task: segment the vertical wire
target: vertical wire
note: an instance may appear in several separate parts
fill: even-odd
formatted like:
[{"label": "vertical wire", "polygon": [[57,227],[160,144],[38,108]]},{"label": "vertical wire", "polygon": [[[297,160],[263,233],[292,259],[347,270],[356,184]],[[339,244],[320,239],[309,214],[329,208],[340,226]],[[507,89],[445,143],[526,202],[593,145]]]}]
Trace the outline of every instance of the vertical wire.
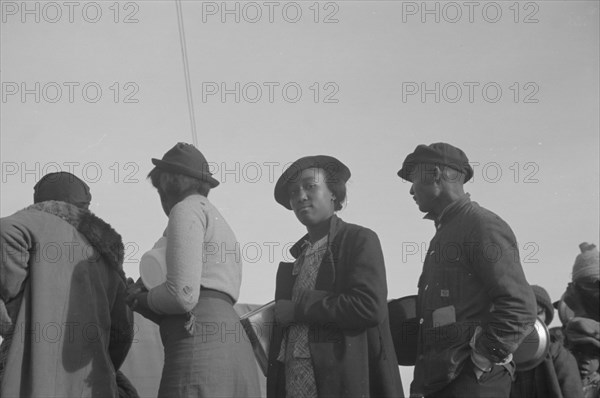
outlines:
[{"label": "vertical wire", "polygon": [[177,10],[178,28],[183,62],[185,86],[186,86],[187,100],[191,126],[192,138],[194,146],[198,147],[198,143],[196,125],[194,113],[194,108],[190,75],[185,34],[181,0],[175,0]]}]

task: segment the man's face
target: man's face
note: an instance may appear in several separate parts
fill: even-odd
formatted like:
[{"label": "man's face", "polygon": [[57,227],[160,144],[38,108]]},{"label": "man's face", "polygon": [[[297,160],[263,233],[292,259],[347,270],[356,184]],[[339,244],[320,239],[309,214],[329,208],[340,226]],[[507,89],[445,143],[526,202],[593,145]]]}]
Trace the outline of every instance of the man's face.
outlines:
[{"label": "man's face", "polygon": [[435,182],[435,168],[433,165],[419,164],[412,171],[409,176],[411,183],[410,193],[417,204],[421,212],[428,213],[433,210],[433,205],[440,193],[440,187]]},{"label": "man's face", "polygon": [[315,225],[330,218],[334,213],[334,206],[333,195],[326,184],[325,172],[319,168],[309,168],[302,171],[298,176],[294,178],[288,183],[287,188],[291,207],[299,221],[306,226]]}]

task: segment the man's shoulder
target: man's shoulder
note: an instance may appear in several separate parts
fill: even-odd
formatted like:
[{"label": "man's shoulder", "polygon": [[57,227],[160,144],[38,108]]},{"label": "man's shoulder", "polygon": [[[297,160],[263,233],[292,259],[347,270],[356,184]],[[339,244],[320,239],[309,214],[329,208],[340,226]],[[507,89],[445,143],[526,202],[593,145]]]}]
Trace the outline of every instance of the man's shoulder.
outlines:
[{"label": "man's shoulder", "polygon": [[463,218],[471,221],[485,224],[494,223],[498,223],[508,225],[505,220],[493,211],[486,208],[480,205],[476,202],[472,201],[462,214]]}]

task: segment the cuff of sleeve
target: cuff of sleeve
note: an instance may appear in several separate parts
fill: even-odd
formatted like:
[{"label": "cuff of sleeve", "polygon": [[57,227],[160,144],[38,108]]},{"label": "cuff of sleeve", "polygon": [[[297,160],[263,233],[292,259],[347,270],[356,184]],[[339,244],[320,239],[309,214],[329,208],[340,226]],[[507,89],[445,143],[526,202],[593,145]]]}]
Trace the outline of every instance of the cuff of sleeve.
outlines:
[{"label": "cuff of sleeve", "polygon": [[478,353],[474,350],[472,350],[471,353],[471,359],[474,365],[480,370],[484,372],[488,372],[491,371],[493,364],[492,362],[482,355]]},{"label": "cuff of sleeve", "polygon": [[163,314],[163,312],[154,304],[153,299],[155,292],[153,288],[152,290],[150,290],[146,296],[147,306],[154,312],[158,314]]},{"label": "cuff of sleeve", "polygon": [[482,332],[482,328],[478,326],[469,344],[471,348],[471,359],[474,365],[480,370],[484,372],[489,372],[494,364],[499,365],[505,365],[511,362],[513,358],[513,354],[510,354],[502,360],[497,362],[489,359],[484,355],[479,352],[476,347],[477,338]]},{"label": "cuff of sleeve", "polygon": [[10,333],[14,326],[12,320],[9,315],[4,303],[4,302],[1,298],[0,301],[0,336],[4,336]]}]

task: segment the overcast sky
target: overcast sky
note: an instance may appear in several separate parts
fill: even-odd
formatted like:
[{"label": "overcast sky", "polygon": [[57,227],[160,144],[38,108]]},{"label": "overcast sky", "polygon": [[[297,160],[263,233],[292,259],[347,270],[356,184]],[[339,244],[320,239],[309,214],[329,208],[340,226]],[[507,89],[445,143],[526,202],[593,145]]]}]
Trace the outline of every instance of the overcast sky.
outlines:
[{"label": "overcast sky", "polygon": [[[208,195],[236,232],[245,262],[240,302],[263,303],[272,299],[277,262],[290,258],[286,249],[306,232],[296,217],[273,200],[273,186],[285,165],[304,155],[327,154],[341,159],[351,170],[346,208],[338,213],[344,220],[369,227],[379,234],[385,255],[390,299],[415,294],[424,252],[434,232],[433,223],[423,218],[408,192],[410,186],[395,175],[406,155],[421,143],[447,142],[464,149],[476,172],[466,188],[474,200],[505,218],[517,235],[522,263],[529,282],[545,286],[554,300],[559,299],[569,279],[579,242],[599,242],[599,5],[598,1],[460,2],[345,1],[341,2],[183,2],[182,10],[198,146],[210,162],[221,185]],[[91,209],[121,233],[126,244],[126,273],[137,278],[139,257],[160,237],[167,222],[156,193],[146,178],[153,157],[159,158],[178,141],[193,142],[175,1],[91,2],[2,2],[1,47],[2,99],[0,134],[2,171],[0,215],[7,216],[31,203],[34,183],[48,171],[72,171],[90,185],[93,196]]]}]

